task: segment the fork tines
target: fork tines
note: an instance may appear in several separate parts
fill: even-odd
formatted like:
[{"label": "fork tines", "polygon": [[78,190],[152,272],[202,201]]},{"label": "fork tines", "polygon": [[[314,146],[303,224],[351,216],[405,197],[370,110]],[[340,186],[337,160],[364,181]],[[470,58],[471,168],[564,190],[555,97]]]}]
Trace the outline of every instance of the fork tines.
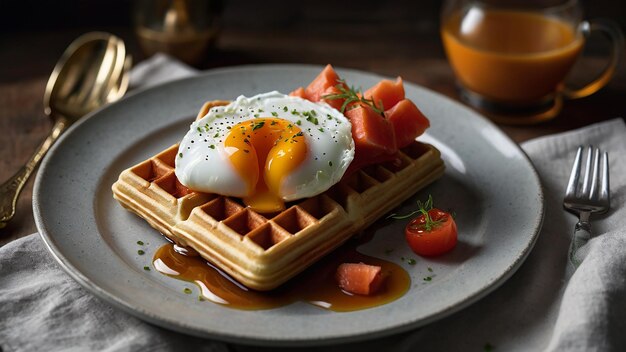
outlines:
[{"label": "fork tines", "polygon": [[[583,171],[583,152],[585,148],[581,145],[578,149],[567,187],[565,197],[566,202],[576,203],[585,202],[592,202],[591,208],[603,207],[605,202],[608,206],[609,198],[609,170],[608,153],[601,150],[590,145],[587,149],[585,161],[584,174]],[[581,172],[583,177],[581,186],[580,181]],[[589,209],[591,211],[600,209]],[[599,204],[592,204],[597,202]]]}]

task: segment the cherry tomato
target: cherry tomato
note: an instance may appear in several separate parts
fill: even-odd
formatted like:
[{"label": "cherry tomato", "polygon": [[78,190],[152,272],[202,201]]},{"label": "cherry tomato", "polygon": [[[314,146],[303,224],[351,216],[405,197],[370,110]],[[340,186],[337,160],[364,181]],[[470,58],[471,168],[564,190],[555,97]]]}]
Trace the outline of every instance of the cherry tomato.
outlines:
[{"label": "cherry tomato", "polygon": [[443,254],[453,249],[457,242],[457,229],[456,224],[452,216],[448,213],[435,208],[433,208],[427,211],[429,219],[423,214],[410,221],[405,230],[405,237],[410,247],[416,254],[424,256],[435,256]]}]

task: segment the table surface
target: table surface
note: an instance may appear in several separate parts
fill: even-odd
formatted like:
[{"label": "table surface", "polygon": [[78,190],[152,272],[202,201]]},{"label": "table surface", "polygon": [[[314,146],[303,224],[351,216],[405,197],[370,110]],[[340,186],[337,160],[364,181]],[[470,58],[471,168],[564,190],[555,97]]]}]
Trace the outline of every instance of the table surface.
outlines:
[{"label": "table surface", "polygon": [[[206,69],[223,66],[264,63],[293,63],[332,64],[338,67],[348,67],[390,76],[401,75],[403,79],[441,93],[455,100],[459,100],[453,73],[446,60],[436,28],[432,26],[406,28],[399,26],[378,27],[378,25],[341,27],[331,36],[325,31],[313,31],[306,29],[291,31],[271,29],[229,29],[222,32],[216,47],[200,68]],[[0,130],[3,136],[0,140],[0,182],[6,180],[23,165],[51,128],[51,121],[43,114],[42,99],[47,78],[64,49],[76,37],[87,30],[70,29],[50,32],[15,33],[3,41],[13,50],[0,50]],[[625,116],[626,78],[626,65],[621,65],[614,78],[604,89],[590,97],[568,102],[559,116],[550,122],[532,126],[499,126],[517,143],[536,137],[568,130],[620,116]],[[16,217],[0,233],[0,246],[36,231],[32,213],[32,177],[19,198]],[[576,80],[582,81],[602,70],[607,60],[593,54],[585,56],[574,68]],[[143,60],[131,30],[127,28],[104,28],[126,40],[136,61]]]}]

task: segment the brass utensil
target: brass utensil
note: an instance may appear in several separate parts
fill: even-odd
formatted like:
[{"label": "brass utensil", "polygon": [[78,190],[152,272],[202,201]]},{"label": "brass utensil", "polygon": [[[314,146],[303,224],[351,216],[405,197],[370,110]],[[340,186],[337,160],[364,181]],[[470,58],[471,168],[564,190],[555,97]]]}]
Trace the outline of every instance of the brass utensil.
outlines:
[{"label": "brass utensil", "polygon": [[0,228],[5,227],[15,214],[16,204],[21,190],[41,159],[62,133],[72,124],[88,113],[108,103],[115,101],[122,97],[128,88],[129,74],[131,63],[131,57],[127,55],[124,42],[119,38],[111,34],[100,32],[91,32],[81,36],[71,43],[57,63],[47,83],[43,100],[44,106],[44,111],[54,122],[51,132],[21,169],[0,187]]}]

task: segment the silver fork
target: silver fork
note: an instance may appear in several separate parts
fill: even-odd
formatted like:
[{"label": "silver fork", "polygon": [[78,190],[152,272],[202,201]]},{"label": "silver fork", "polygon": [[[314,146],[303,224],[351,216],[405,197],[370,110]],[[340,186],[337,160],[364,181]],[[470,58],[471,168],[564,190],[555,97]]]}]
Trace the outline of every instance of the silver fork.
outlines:
[{"label": "silver fork", "polygon": [[[577,256],[577,252],[592,236],[590,219],[591,213],[603,213],[609,210],[610,206],[609,175],[609,167],[608,152],[602,152],[597,148],[590,145],[587,149],[585,161],[585,170],[583,174],[583,145],[578,148],[567,187],[564,199],[564,208],[573,213],[579,215],[579,220],[575,227],[574,235],[570,247],[568,256],[575,269],[582,261],[581,255]],[[581,183],[581,173],[583,178]]]}]

